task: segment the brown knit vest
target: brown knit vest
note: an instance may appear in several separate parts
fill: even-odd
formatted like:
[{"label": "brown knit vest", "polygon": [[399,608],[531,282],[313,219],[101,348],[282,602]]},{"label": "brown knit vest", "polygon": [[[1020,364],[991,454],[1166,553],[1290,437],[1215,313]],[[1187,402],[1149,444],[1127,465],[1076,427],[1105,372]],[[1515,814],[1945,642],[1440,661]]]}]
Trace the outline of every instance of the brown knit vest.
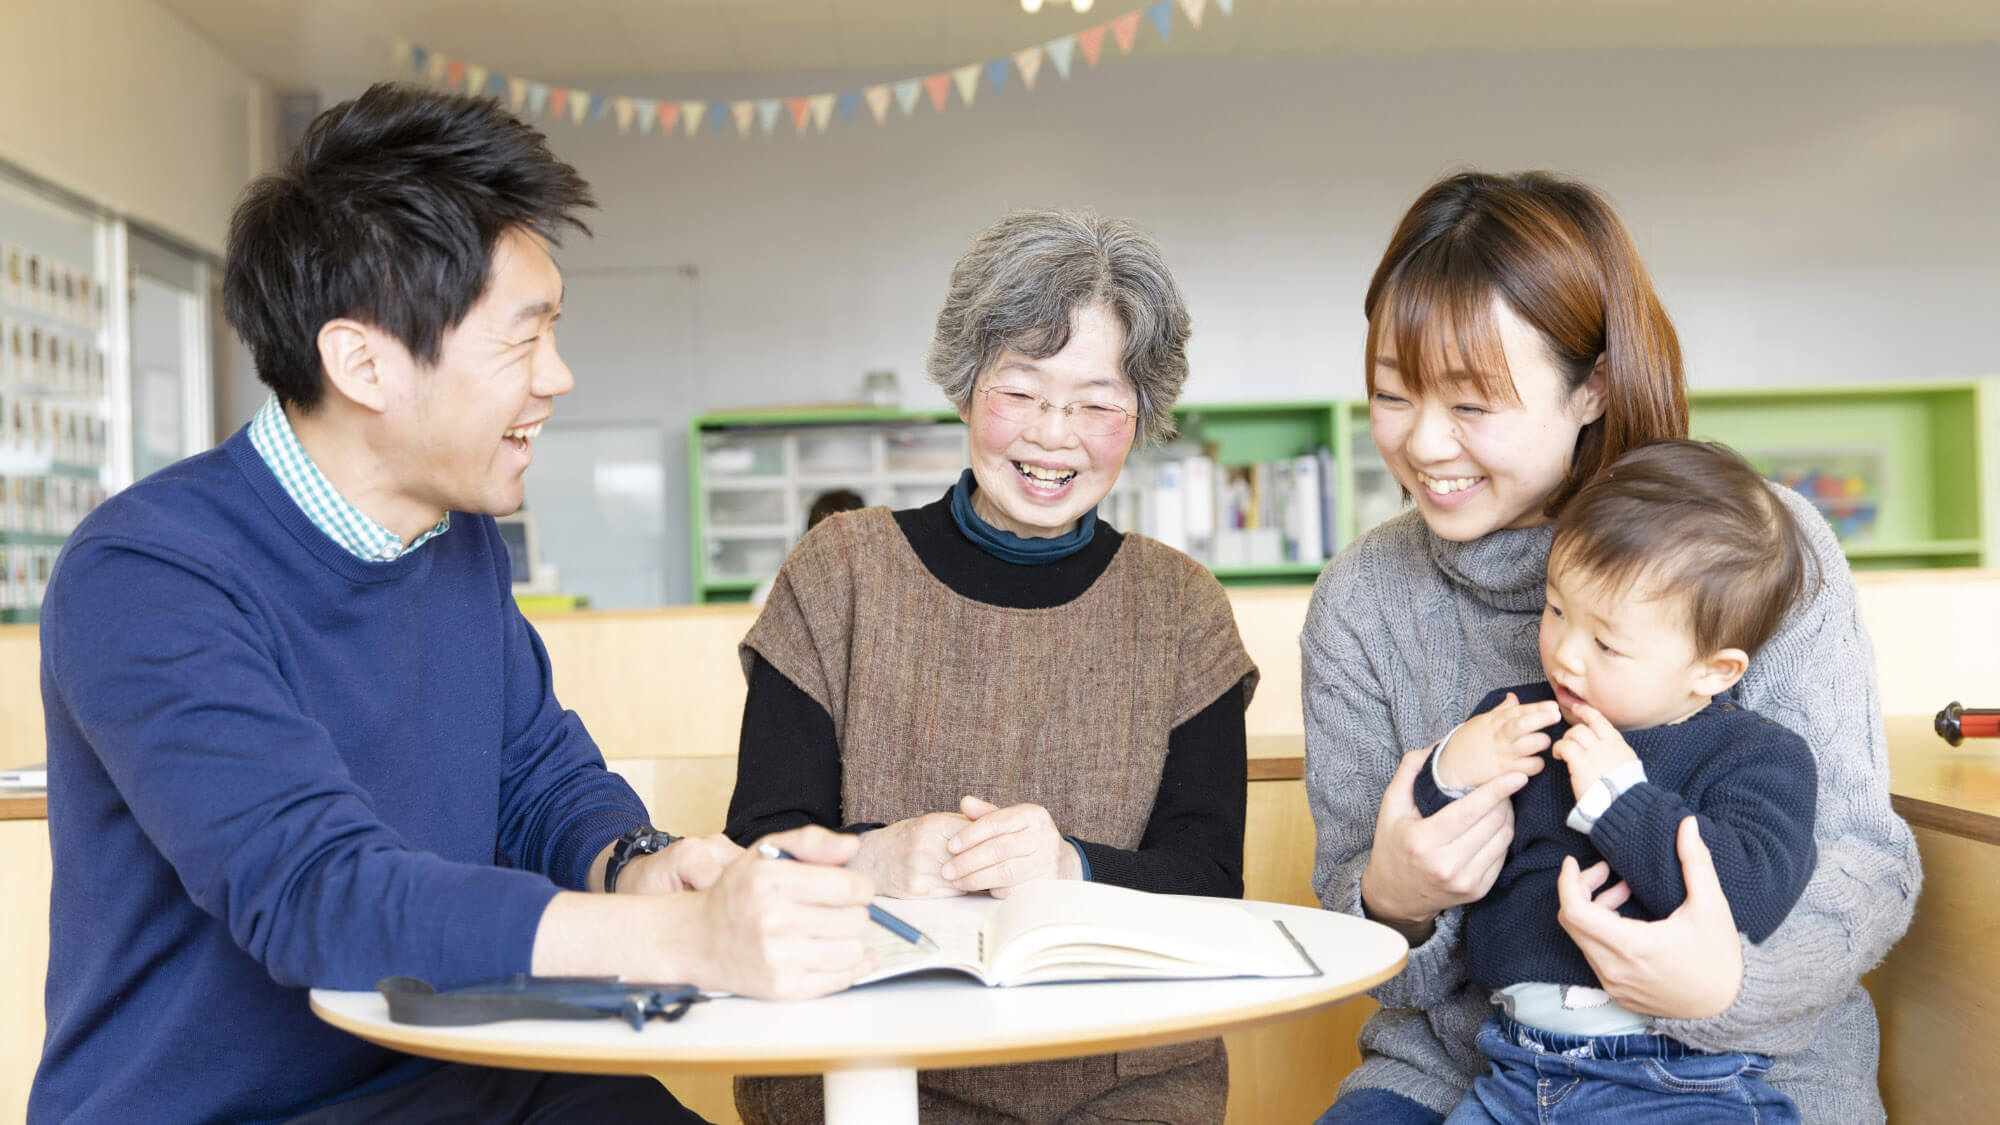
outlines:
[{"label": "brown knit vest", "polygon": [[[783,566],[762,614],[741,646],[747,672],[753,651],[828,710],[841,748],[843,818],[849,822],[892,822],[930,812],[955,810],[968,793],[1004,806],[1026,802],[1043,805],[1064,834],[1125,849],[1138,847],[1157,794],[1170,733],[1241,680],[1254,691],[1256,671],[1240,641],[1226,595],[1211,574],[1187,556],[1141,536],[1128,535],[1101,577],[1072,602],[1048,609],[1005,609],[961,597],[925,569],[887,509],[873,508],[829,519],[801,542]],[[1039,1063],[923,1072],[920,1079],[924,1123],[1075,1123],[1141,1120],[1193,1125],[1223,1120],[1228,1068],[1218,1039],[1161,1048]],[[818,1079],[739,1079],[736,1101],[747,1125],[791,1125],[824,1119]]]}]

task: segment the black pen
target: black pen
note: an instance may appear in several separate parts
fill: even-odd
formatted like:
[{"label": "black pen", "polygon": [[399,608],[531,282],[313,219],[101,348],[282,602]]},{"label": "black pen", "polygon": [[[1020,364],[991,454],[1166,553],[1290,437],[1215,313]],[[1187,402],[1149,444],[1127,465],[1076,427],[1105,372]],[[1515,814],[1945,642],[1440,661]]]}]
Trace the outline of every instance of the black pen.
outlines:
[{"label": "black pen", "polygon": [[[871,902],[868,907],[870,919],[897,936],[928,951],[933,951],[938,948],[934,942],[913,926]],[[798,857],[769,843],[762,843],[757,846],[757,853],[764,858],[797,861]]]}]

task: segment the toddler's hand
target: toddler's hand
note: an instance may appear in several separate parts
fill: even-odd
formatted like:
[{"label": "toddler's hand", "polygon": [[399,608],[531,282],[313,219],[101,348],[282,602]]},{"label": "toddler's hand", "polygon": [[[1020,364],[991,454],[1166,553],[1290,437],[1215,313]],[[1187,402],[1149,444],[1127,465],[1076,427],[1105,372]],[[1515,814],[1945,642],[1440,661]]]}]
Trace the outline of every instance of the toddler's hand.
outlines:
[{"label": "toddler's hand", "polygon": [[1467,721],[1451,735],[1438,761],[1438,780],[1453,788],[1473,788],[1505,773],[1517,772],[1533,777],[1546,765],[1541,753],[1550,746],[1550,738],[1542,730],[1560,720],[1559,707],[1552,701],[1523,704],[1510,692],[1498,706]]},{"label": "toddler's hand", "polygon": [[1619,765],[1636,760],[1636,755],[1620,734],[1603,715],[1587,704],[1578,704],[1572,709],[1579,720],[1553,745],[1553,755],[1568,765],[1575,797],[1580,800],[1602,776]]}]

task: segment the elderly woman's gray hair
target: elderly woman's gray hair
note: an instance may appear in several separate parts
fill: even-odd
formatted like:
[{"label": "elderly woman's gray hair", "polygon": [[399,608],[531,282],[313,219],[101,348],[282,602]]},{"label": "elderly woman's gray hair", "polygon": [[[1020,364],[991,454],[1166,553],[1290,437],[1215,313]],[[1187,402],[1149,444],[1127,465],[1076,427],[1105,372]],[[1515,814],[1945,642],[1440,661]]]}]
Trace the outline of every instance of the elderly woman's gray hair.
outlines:
[{"label": "elderly woman's gray hair", "polygon": [[1128,222],[1085,212],[1036,210],[1013,212],[986,230],[955,266],[928,357],[927,372],[959,409],[968,408],[979,377],[1009,348],[1036,360],[1053,355],[1068,345],[1077,311],[1101,303],[1111,310],[1125,331],[1120,371],[1136,391],[1141,439],[1161,440],[1174,434],[1171,411],[1189,372],[1184,350],[1191,324],[1182,296],[1154,241]]}]

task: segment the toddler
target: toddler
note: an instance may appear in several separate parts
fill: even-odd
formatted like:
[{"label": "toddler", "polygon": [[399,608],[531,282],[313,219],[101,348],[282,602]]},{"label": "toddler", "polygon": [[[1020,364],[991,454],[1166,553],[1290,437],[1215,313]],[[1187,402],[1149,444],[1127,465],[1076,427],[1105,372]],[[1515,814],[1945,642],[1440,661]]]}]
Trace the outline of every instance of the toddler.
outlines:
[{"label": "toddler", "polygon": [[1766,1055],[1706,1053],[1651,1031],[1647,1017],[1614,1004],[1558,920],[1557,877],[1567,856],[1585,868],[1603,859],[1630,890],[1619,913],[1644,920],[1664,918],[1686,898],[1675,838],[1682,818],[1695,816],[1738,927],[1752,943],[1770,936],[1797,901],[1813,871],[1816,775],[1812,753],[1797,733],[1727,701],[1753,656],[1815,582],[1810,544],[1760,474],[1724,446],[1666,440],[1633,450],[1563,507],[1551,548],[1539,649],[1546,682],[1495,691],[1437,747],[1416,785],[1416,804],[1426,817],[1493,777],[1514,770],[1531,776],[1513,800],[1516,827],[1502,871],[1487,895],[1464,910],[1469,979],[1490,991],[1499,1010],[1477,1037],[1491,1064],[1447,1120],[1449,1125],[1493,1121],[1798,1121],[1793,1104],[1764,1081]]}]

